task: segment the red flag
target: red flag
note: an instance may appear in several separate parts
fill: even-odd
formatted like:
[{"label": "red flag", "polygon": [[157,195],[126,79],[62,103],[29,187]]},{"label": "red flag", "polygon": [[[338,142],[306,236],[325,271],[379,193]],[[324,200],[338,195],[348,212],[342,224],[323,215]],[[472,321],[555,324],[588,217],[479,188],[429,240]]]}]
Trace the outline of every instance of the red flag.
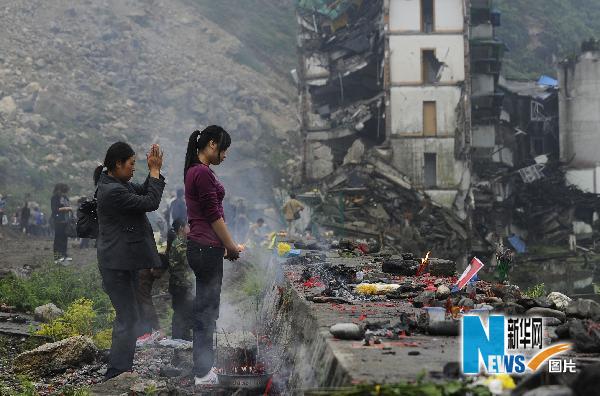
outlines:
[{"label": "red flag", "polygon": [[484,267],[484,265],[478,258],[474,257],[463,273],[458,280],[457,286],[460,291],[477,273],[480,269]]}]

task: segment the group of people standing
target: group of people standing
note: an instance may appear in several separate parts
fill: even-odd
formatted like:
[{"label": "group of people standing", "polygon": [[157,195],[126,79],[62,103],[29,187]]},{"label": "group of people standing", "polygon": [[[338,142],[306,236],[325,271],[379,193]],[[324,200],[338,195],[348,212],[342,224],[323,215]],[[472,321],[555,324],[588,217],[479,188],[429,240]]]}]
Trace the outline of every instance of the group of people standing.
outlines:
[{"label": "group of people standing", "polygon": [[[174,321],[188,321],[193,329],[193,353],[195,382],[199,385],[216,383],[217,377],[213,367],[213,336],[218,318],[224,259],[238,260],[242,247],[235,243],[225,222],[223,207],[225,189],[211,168],[222,163],[231,144],[231,137],[222,127],[212,125],[201,131],[194,131],[189,138],[184,166],[184,192],[187,222],[174,221],[174,234],[169,251],[169,261],[173,263],[181,262],[184,255],[195,276],[196,295],[193,301],[190,293],[192,280],[181,266],[172,269],[169,287],[173,300],[175,314]],[[136,298],[139,271],[162,267],[147,214],[158,209],[165,185],[164,177],[160,174],[163,161],[163,153],[158,145],[152,145],[147,155],[149,174],[142,185],[130,182],[135,170],[136,155],[131,146],[123,142],[116,142],[108,150],[103,164],[94,171],[94,182],[97,187],[97,207],[99,230],[97,241],[98,262],[104,287],[116,311],[108,369],[105,380],[131,370],[135,351],[139,313]],[[184,314],[193,305],[192,321]],[[185,338],[185,334],[173,334],[174,337]],[[187,326],[177,326],[184,332]]]}]

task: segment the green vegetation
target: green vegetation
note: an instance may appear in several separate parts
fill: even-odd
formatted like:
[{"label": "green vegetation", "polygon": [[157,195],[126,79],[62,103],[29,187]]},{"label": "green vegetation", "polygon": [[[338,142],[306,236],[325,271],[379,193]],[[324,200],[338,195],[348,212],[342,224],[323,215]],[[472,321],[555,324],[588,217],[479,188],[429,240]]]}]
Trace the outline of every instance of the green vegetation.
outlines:
[{"label": "green vegetation", "polygon": [[[37,391],[34,383],[30,379],[25,376],[19,376],[19,389],[14,389],[13,387],[6,385],[0,381],[0,395],[7,396],[41,396],[41,394]],[[90,392],[88,388],[84,387],[77,387],[67,386],[61,389],[56,390],[53,394],[64,396],[89,396]]]},{"label": "green vegetation", "polygon": [[[81,298],[72,303],[67,309],[63,315],[50,323],[46,324],[42,324],[39,330],[34,333],[37,335],[44,336],[56,341],[75,336],[84,335],[92,338],[99,349],[107,349],[111,347],[112,333],[112,328],[103,328],[99,327],[96,321],[98,314],[93,308],[93,301],[83,298]],[[114,320],[115,314],[112,309],[104,321],[107,325]]]},{"label": "green vegetation", "polygon": [[0,280],[0,302],[15,306],[21,310],[32,311],[35,307],[51,302],[65,311],[64,315],[51,323],[42,325],[37,334],[48,337],[54,341],[77,335],[86,335],[92,337],[97,346],[102,349],[109,348],[112,334],[111,329],[115,314],[109,299],[102,289],[100,275],[96,265],[89,265],[81,267],[64,267],[60,265],[49,264],[34,272],[29,278],[21,278],[13,276]]},{"label": "green vegetation", "polygon": [[506,55],[503,67],[504,75],[515,78],[536,78],[543,73],[556,77],[556,62],[579,52],[582,41],[591,37],[599,36],[600,28],[600,2],[593,0],[496,0],[495,4],[502,13],[502,25],[497,31],[497,36],[506,43],[510,50]]},{"label": "green vegetation", "polygon": [[256,0],[246,0],[242,2],[237,0],[194,0],[200,9],[202,14],[224,30],[238,38],[246,48],[242,48],[237,54],[232,54],[233,60],[261,72],[267,65],[280,73],[287,76],[290,70],[296,67],[296,38],[296,23],[294,13],[294,2],[290,1]]},{"label": "green vegetation", "polygon": [[530,298],[535,298],[542,297],[547,295],[544,283],[540,283],[529,288],[523,293],[526,296]]}]

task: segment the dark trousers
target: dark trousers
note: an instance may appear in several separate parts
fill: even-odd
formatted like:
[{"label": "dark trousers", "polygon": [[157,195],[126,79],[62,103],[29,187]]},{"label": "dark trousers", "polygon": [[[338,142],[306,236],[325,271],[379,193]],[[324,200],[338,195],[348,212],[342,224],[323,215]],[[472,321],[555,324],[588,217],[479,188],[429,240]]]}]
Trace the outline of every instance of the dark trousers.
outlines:
[{"label": "dark trousers", "polygon": [[193,325],[194,296],[187,290],[180,292],[171,292],[173,313],[172,322],[172,338],[175,339],[192,340],[191,334]]},{"label": "dark trousers", "polygon": [[67,250],[68,238],[66,233],[67,223],[55,223],[55,230],[53,248],[55,258],[67,257]]},{"label": "dark trousers", "polygon": [[137,284],[137,271],[128,271],[100,268],[102,279],[103,288],[108,295],[116,312],[116,317],[113,324],[112,343],[110,353],[108,370],[117,370],[123,372],[131,370],[135,351],[137,335],[136,329],[138,324],[138,307],[135,293]]},{"label": "dark trousers", "polygon": [[152,289],[155,278],[156,279],[155,275],[151,269],[138,270],[138,283],[135,291],[139,309],[140,321],[138,331],[138,336],[151,332],[160,328],[158,317],[152,299]]},{"label": "dark trousers", "polygon": [[194,375],[200,377],[206,375],[213,366],[214,358],[213,337],[216,327],[216,322],[219,316],[220,295],[223,273],[223,259],[225,251],[223,248],[214,248],[203,246],[193,241],[188,241],[187,250],[188,263],[196,275],[196,296],[194,304],[193,339],[193,349]]}]

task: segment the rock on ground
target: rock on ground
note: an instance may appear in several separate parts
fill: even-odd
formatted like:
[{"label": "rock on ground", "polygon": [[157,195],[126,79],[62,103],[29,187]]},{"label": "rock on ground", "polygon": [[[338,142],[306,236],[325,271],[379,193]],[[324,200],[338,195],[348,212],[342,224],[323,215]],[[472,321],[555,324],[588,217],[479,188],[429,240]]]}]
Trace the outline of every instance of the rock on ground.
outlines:
[{"label": "rock on ground", "polygon": [[569,297],[561,293],[557,292],[553,292],[549,294],[548,293],[547,299],[555,305],[557,309],[562,310],[566,309],[569,304],[571,303],[572,299]]},{"label": "rock on ground", "polygon": [[49,303],[35,308],[34,312],[34,316],[35,320],[46,323],[48,323],[63,315],[64,312],[53,303]]},{"label": "rock on ground", "polygon": [[530,309],[526,311],[526,315],[528,316],[551,317],[556,318],[563,322],[566,320],[566,316],[564,312],[547,308],[536,307]]},{"label": "rock on ground", "polygon": [[48,343],[29,351],[20,354],[15,358],[14,367],[16,372],[42,376],[62,372],[69,368],[75,368],[93,362],[97,356],[98,350],[90,338],[82,336],[76,336],[52,343]]},{"label": "rock on ground", "polygon": [[600,320],[600,304],[592,300],[586,299],[580,299],[571,302],[567,307],[566,312],[567,315],[579,318],[587,319]]},{"label": "rock on ground", "polygon": [[561,385],[550,385],[548,386],[543,386],[526,392],[523,396],[572,396],[574,395],[572,391],[569,387]]}]

